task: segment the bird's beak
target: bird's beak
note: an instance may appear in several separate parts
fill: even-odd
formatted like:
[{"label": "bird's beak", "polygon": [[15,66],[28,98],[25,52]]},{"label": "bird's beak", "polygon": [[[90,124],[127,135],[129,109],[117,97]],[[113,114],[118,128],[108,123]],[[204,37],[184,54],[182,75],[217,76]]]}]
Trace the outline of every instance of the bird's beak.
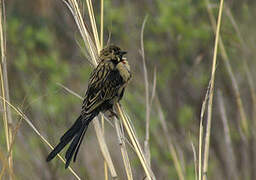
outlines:
[{"label": "bird's beak", "polygon": [[126,54],[128,53],[125,51],[120,51],[121,60],[124,61],[126,60],[126,57],[123,56]]},{"label": "bird's beak", "polygon": [[120,54],[123,56],[124,55],[128,53],[125,51],[120,51]]}]

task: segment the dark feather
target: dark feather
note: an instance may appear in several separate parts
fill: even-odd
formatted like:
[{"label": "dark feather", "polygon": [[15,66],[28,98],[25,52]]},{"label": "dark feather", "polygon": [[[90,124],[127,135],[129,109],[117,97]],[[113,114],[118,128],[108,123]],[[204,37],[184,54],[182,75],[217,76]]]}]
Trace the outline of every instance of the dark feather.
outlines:
[{"label": "dark feather", "polygon": [[60,139],[60,141],[64,141],[66,139],[70,137],[74,137],[74,136],[78,130],[82,125],[82,115],[80,115],[76,121],[72,126]]},{"label": "dark feather", "polygon": [[80,115],[76,121],[68,131],[60,138],[60,142],[48,156],[46,160],[47,161],[49,161],[53,159],[66,145],[70,142],[77,132],[81,126],[82,122],[82,116]]},{"label": "dark feather", "polygon": [[77,154],[79,151],[80,146],[82,142],[84,136],[88,128],[89,124],[93,119],[94,117],[98,115],[98,111],[95,111],[95,112],[88,116],[84,119],[82,121],[82,125],[80,127],[79,132],[78,130],[74,138],[67,151],[65,156],[66,160],[65,168],[67,168],[69,165],[72,159],[72,158],[74,154],[74,158],[73,161],[75,162]]},{"label": "dark feather", "polygon": [[72,139],[72,137],[69,137],[71,138],[64,140],[66,141],[61,141],[54,149],[48,156],[46,160],[46,161],[50,161],[64,148]]},{"label": "dark feather", "polygon": [[80,147],[81,144],[83,139],[88,127],[88,125],[87,125],[84,131],[83,132],[83,133],[76,148],[76,150],[74,155],[73,162],[77,161],[76,160],[77,155],[79,151]]},{"label": "dark feather", "polygon": [[68,167],[71,161],[73,155],[80,140],[84,131],[85,131],[86,128],[87,130],[88,124],[87,127],[84,125],[86,124],[84,124],[79,131],[70,145],[67,151],[65,156],[66,160],[65,168],[69,168]]}]

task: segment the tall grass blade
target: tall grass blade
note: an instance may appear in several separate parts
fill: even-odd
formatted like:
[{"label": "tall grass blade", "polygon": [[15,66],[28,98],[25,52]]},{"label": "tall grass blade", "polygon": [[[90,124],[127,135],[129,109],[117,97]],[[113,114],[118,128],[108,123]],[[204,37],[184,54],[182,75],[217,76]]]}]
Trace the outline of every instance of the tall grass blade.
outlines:
[{"label": "tall grass blade", "polygon": [[116,108],[119,115],[129,136],[130,140],[131,140],[137,155],[139,158],[141,164],[145,172],[148,179],[156,179],[155,176],[152,171],[147,161],[140,145],[138,141],[138,139],[136,135],[133,127],[126,113],[121,108],[119,102],[117,105],[116,103]]},{"label": "tall grass blade", "polygon": [[[6,26],[5,19],[5,5],[4,0],[0,0],[0,29],[1,57],[1,65],[0,69],[1,83],[1,91],[2,97],[3,97],[9,101],[10,101],[9,93],[8,80],[7,71],[6,52],[6,35],[5,30]],[[7,151],[11,153],[8,157],[8,164],[11,174],[13,174],[13,160],[12,151],[10,147],[11,142],[12,138],[12,130],[10,125],[12,124],[12,120],[10,108],[6,105],[6,102],[2,101],[3,111],[4,109],[3,116],[3,120],[7,149]],[[12,179],[12,176],[10,175],[9,179]]]},{"label": "tall grass blade", "polygon": [[132,170],[131,167],[127,151],[126,146],[124,139],[124,135],[122,131],[121,130],[118,120],[115,117],[115,125],[118,138],[122,156],[124,164],[127,177],[128,180],[133,180]]},{"label": "tall grass blade", "polygon": [[207,180],[208,162],[209,157],[210,141],[211,126],[212,114],[212,106],[214,90],[215,76],[216,68],[217,56],[219,40],[220,29],[222,14],[223,8],[223,4],[224,0],[220,0],[220,3],[218,17],[216,32],[214,50],[214,52],[212,64],[212,70],[210,82],[209,98],[207,110],[208,114],[207,115],[207,122],[205,139],[204,154],[203,174],[203,180]]},{"label": "tall grass blade", "polygon": [[[227,70],[229,76],[231,80],[232,84],[236,99],[236,101],[241,119],[241,126],[243,130],[243,132],[247,135],[249,135],[248,124],[247,119],[242,101],[239,89],[238,84],[235,77],[232,69],[230,63],[225,47],[222,40],[221,35],[219,38],[219,42],[221,55],[224,61],[225,66]],[[215,32],[217,27],[216,22],[209,4],[209,0],[206,0],[207,5],[207,9],[209,16],[211,24]]]},{"label": "tall grass blade", "polygon": [[151,110],[149,99],[149,87],[148,76],[146,64],[144,48],[144,39],[143,41],[145,25],[147,20],[147,16],[146,16],[143,22],[141,30],[141,53],[143,64],[144,79],[145,85],[145,95],[146,113],[146,130],[144,143],[144,147],[145,155],[149,165],[150,167],[150,150],[149,146],[150,132],[150,108]]}]

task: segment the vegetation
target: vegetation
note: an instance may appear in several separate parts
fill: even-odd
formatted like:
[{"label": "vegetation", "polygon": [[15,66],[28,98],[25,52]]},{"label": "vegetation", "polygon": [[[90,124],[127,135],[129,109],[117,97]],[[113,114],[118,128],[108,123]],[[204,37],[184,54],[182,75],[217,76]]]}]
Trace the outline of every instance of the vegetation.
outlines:
[{"label": "vegetation", "polygon": [[[46,163],[45,159],[50,150],[49,146],[57,144],[61,135],[69,128],[80,112],[81,100],[74,95],[83,96],[87,86],[87,80],[95,62],[88,50],[88,43],[83,35],[86,31],[74,21],[74,15],[63,1],[40,0],[6,1],[1,0],[1,26],[0,30],[1,44],[1,104],[2,118],[0,129],[0,179],[109,179],[116,176],[120,179],[142,179],[148,175],[157,179],[206,179],[252,179],[256,179],[256,148],[254,128],[256,127],[256,100],[254,80],[256,76],[253,68],[256,64],[254,48],[256,40],[254,22],[256,3],[252,1],[225,1],[220,22],[221,1],[162,0],[150,1],[123,1],[109,0],[92,2],[99,36],[96,45],[97,50],[101,48],[101,23],[103,31],[103,45],[110,43],[119,45],[128,51],[127,57],[133,72],[133,80],[129,85],[121,103],[123,107],[117,109],[121,119],[104,120],[100,117],[90,126],[83,143],[76,163],[71,164],[72,169],[65,170],[63,162],[57,158],[50,163]],[[95,38],[90,14],[86,4],[91,0],[81,0],[78,4],[84,21]],[[104,5],[104,24],[101,19],[102,1]],[[220,32],[215,33],[219,22]],[[209,141],[209,160],[207,153]],[[207,131],[210,137],[207,141]],[[66,0],[70,3],[76,1]]]}]

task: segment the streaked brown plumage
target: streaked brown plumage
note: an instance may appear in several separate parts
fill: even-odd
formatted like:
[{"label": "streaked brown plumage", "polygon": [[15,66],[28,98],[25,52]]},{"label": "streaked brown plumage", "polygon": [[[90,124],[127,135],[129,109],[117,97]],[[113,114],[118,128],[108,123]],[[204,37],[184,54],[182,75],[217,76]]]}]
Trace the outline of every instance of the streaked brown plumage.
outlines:
[{"label": "streaked brown plumage", "polygon": [[123,56],[126,52],[121,50],[118,46],[110,45],[102,50],[100,54],[100,61],[97,67],[93,71],[89,79],[88,88],[83,102],[81,114],[76,121],[68,131],[60,138],[60,142],[48,156],[47,161],[51,160],[72,140],[71,144],[66,152],[65,159],[66,157],[66,163],[65,168],[68,167],[73,156],[74,155],[73,161],[75,162],[79,148],[81,144],[82,140],[90,122],[94,119],[93,118],[99,114],[99,112],[104,112],[108,110],[112,111],[113,105],[122,99],[124,92],[125,88],[127,84],[131,78],[130,68],[128,63]]}]

